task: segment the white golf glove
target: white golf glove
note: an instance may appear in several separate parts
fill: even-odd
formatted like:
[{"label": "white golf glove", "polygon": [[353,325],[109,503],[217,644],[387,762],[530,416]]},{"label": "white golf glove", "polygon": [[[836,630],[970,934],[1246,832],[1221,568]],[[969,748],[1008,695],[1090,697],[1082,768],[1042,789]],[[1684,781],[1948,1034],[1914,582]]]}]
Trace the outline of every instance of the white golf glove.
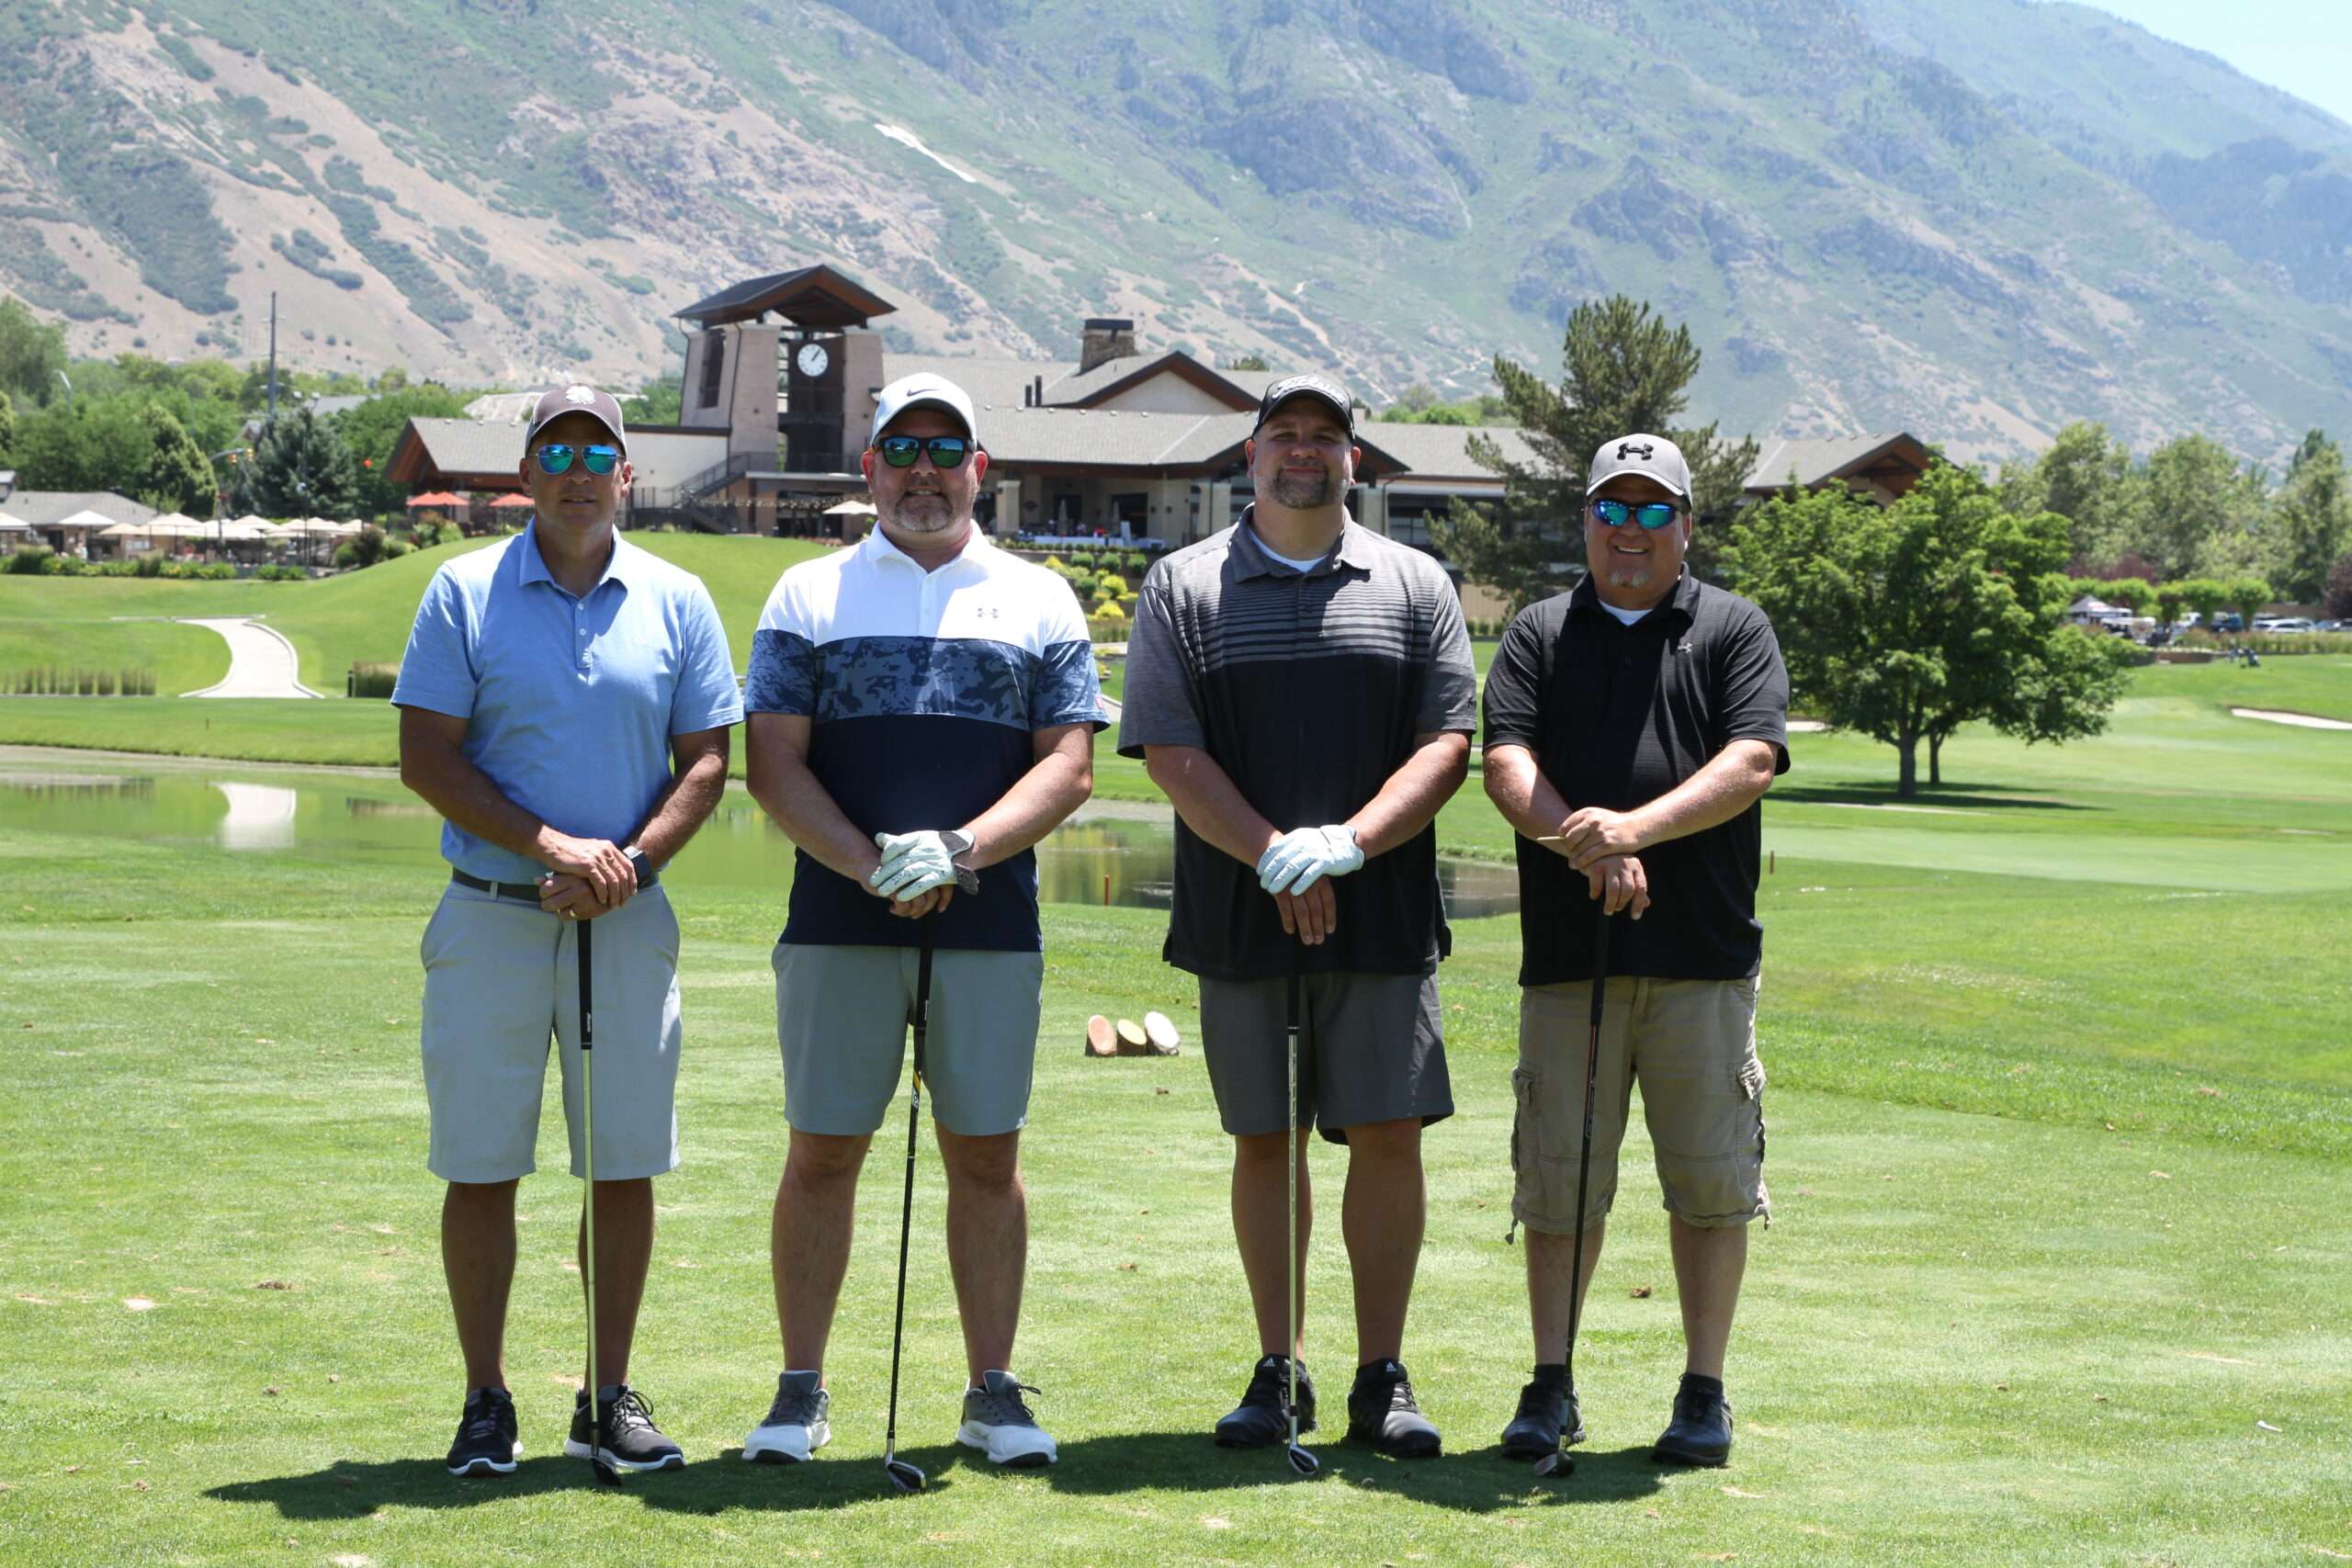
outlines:
[{"label": "white golf glove", "polygon": [[900,835],[876,833],[875,840],[881,852],[880,863],[869,878],[869,886],[894,901],[908,901],[935,888],[976,876],[955,866],[954,857],[971,849],[972,841],[967,835],[952,830],[924,830]]},{"label": "white golf glove", "polygon": [[1343,824],[1295,829],[1283,835],[1262,854],[1256,866],[1261,887],[1270,893],[1303,894],[1322,877],[1341,875],[1362,867],[1365,858],[1352,829]]}]

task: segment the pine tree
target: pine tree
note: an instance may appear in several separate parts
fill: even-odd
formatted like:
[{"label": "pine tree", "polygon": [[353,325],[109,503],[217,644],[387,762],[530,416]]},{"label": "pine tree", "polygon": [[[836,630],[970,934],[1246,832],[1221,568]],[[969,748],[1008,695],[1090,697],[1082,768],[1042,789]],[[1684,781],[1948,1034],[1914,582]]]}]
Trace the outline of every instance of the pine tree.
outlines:
[{"label": "pine tree", "polygon": [[281,416],[262,434],[255,446],[250,474],[254,500],[259,510],[271,516],[345,516],[356,508],[358,499],[357,468],[354,457],[331,424],[318,420],[311,408],[303,407]]}]

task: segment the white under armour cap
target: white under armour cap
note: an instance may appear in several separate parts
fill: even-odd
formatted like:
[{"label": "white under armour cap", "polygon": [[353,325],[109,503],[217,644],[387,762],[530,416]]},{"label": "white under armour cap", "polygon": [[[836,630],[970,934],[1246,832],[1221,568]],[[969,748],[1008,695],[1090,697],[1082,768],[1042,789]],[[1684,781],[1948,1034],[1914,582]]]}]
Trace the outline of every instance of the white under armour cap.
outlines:
[{"label": "white under armour cap", "polygon": [[918,373],[889,383],[880,391],[869,437],[870,446],[899,415],[916,408],[936,408],[956,417],[963,423],[967,435],[977,446],[980,441],[972,402],[962,388],[936,374]]}]

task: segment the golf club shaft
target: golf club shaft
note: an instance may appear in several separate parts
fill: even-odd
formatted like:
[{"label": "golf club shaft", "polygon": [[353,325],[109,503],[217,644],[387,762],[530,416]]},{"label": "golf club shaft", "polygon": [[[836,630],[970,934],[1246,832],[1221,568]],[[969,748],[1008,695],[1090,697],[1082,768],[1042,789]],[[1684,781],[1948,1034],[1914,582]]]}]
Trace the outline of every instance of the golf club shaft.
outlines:
[{"label": "golf club shaft", "polygon": [[1568,1386],[1573,1392],[1573,1359],[1579,1324],[1582,1289],[1581,1269],[1585,1229],[1587,1190],[1608,966],[1610,959],[1611,918],[1604,910],[1597,916],[1590,985],[1589,1029],[1576,1203],[1576,1224],[1571,1245],[1570,1316],[1565,1359]]},{"label": "golf club shaft", "polygon": [[579,1032],[582,1083],[583,1149],[582,1271],[586,1303],[587,1341],[587,1393],[592,1414],[591,1466],[599,1463],[605,1430],[600,1393],[594,1209],[595,1199],[593,987],[593,923],[586,921],[575,922],[579,996]]},{"label": "golf club shaft", "polygon": [[1295,1449],[1299,1441],[1299,1415],[1297,1396],[1298,1284],[1297,1231],[1298,1224],[1298,1123],[1300,1120],[1298,1062],[1302,1004],[1302,977],[1295,962],[1288,980],[1286,1043],[1287,1082],[1284,1161],[1286,1186],[1286,1226],[1283,1243],[1286,1259],[1285,1306],[1286,1332],[1283,1349],[1288,1373],[1287,1412],[1289,1445]]},{"label": "golf club shaft", "polygon": [[891,1360],[891,1376],[886,1440],[886,1461],[895,1453],[896,1409],[898,1402],[911,1211],[921,1098],[924,1070],[928,998],[933,966],[933,930],[927,916],[919,924],[918,974],[913,1026],[913,1075],[909,1116]]}]

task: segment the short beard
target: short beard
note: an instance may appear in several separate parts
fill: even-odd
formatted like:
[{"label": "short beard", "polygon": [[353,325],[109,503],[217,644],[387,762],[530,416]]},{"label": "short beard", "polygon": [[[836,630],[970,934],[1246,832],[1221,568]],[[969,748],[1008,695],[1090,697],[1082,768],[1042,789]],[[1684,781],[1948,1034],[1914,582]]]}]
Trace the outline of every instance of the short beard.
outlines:
[{"label": "short beard", "polygon": [[1270,488],[1272,498],[1278,504],[1293,510],[1310,510],[1329,505],[1338,498],[1335,477],[1327,471],[1311,479],[1286,472],[1277,473]]},{"label": "short beard", "polygon": [[936,495],[902,495],[893,508],[888,521],[896,527],[908,533],[925,534],[949,531],[967,519],[957,514],[945,494]]}]

